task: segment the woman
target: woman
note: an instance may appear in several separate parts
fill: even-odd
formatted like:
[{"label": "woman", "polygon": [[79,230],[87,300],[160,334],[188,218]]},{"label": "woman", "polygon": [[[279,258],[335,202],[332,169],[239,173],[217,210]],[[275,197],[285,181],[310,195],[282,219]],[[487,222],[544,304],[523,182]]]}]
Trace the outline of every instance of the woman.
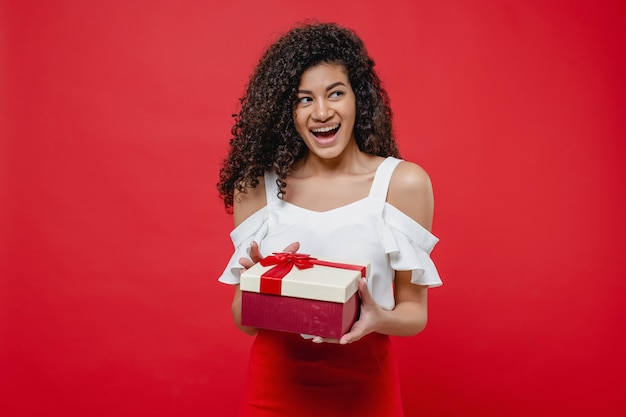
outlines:
[{"label": "woman", "polygon": [[[442,284],[429,254],[438,240],[430,232],[433,214],[433,194],[428,174],[417,165],[400,159],[393,135],[388,97],[360,38],[353,32],[337,25],[323,23],[298,25],[269,47],[253,72],[233,127],[230,152],[222,167],[218,187],[228,210],[233,209],[235,228],[231,235],[236,250],[219,281],[236,286],[232,307],[234,321],[243,332],[256,336],[252,347],[247,382],[241,409],[242,416],[403,416],[395,359],[389,336],[411,336],[420,332],[427,323],[427,288]],[[361,310],[358,321],[339,340],[307,339],[299,335],[251,328],[240,325],[241,299],[238,274],[268,253],[285,250],[341,259],[368,259],[371,263],[370,278],[359,283]]]}]

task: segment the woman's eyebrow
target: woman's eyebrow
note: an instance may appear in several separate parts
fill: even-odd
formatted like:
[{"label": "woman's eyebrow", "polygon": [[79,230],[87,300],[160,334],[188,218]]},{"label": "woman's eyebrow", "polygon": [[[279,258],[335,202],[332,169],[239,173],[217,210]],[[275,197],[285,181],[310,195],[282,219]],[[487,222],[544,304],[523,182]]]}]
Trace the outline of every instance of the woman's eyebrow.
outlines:
[{"label": "woman's eyebrow", "polygon": [[[332,84],[327,87],[326,86],[326,91],[332,90],[334,88],[338,86],[346,86],[346,84],[340,81]],[[298,93],[307,94],[312,94],[312,91],[308,90],[303,90],[299,89],[298,92]]]}]

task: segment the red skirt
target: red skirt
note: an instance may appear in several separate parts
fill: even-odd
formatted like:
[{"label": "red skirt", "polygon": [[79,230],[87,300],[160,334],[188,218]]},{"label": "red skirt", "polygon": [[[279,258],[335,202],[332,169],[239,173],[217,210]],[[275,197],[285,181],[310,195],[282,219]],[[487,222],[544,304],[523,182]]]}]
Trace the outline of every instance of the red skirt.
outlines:
[{"label": "red skirt", "polygon": [[252,346],[248,373],[240,417],[335,417],[355,416],[364,417],[403,417],[395,354],[389,337],[374,333],[348,345],[324,343],[317,344],[296,334],[260,330]]}]

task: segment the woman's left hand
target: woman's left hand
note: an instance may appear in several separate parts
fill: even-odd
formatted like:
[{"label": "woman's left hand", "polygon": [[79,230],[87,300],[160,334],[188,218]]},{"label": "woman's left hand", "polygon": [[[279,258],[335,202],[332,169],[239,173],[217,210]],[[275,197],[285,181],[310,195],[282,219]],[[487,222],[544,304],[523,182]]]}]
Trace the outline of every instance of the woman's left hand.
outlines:
[{"label": "woman's left hand", "polygon": [[316,336],[311,340],[316,343],[323,343],[321,342],[346,344],[354,342],[360,339],[366,335],[375,331],[380,325],[384,314],[382,308],[378,305],[367,287],[367,283],[365,279],[359,279],[358,288],[361,300],[360,313],[359,319],[353,325],[349,332],[345,334],[339,339],[328,339]]}]

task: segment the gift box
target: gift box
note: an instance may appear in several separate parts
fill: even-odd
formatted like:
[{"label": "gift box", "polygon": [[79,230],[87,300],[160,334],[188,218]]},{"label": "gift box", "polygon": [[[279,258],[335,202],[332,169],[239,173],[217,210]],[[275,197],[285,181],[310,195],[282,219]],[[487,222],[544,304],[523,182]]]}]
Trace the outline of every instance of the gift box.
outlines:
[{"label": "gift box", "polygon": [[357,317],[359,308],[358,280],[369,275],[369,263],[336,261],[326,258],[314,258],[307,254],[293,253],[275,253],[259,262],[241,274],[240,288],[242,292],[241,324],[246,326],[319,336],[327,338],[339,338],[350,329]]}]

